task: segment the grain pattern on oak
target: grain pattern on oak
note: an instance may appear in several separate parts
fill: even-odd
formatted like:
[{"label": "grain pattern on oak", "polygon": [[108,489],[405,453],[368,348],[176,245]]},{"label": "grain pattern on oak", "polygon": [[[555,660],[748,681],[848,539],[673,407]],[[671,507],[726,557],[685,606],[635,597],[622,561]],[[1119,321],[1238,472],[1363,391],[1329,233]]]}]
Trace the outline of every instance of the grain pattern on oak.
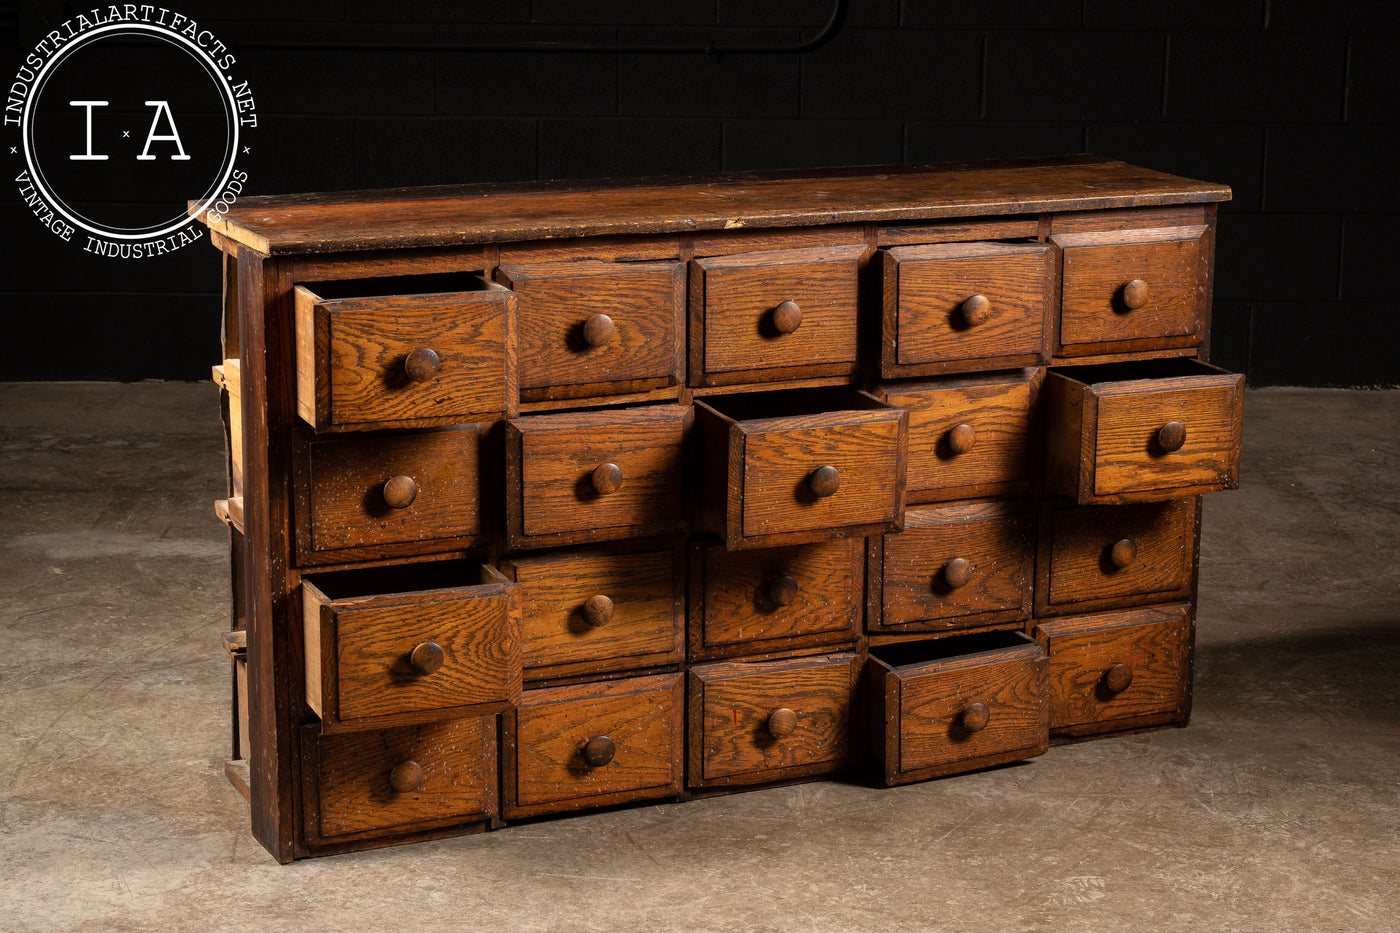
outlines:
[{"label": "grain pattern on oak", "polygon": [[[506,763],[503,800],[506,818],[673,795],[681,792],[683,727],[682,675],[673,673],[601,683],[582,684],[526,691],[518,709],[505,715]],[[582,753],[589,740],[601,736],[612,739],[615,754],[605,766],[591,767]]]},{"label": "grain pattern on oak", "polygon": [[[786,647],[794,648],[854,641],[860,626],[864,575],[863,540],[854,538],[801,545],[731,552],[720,546],[695,545],[692,549],[692,596],[690,624],[690,657],[711,659]],[[775,582],[783,578],[793,581],[792,595],[774,589]],[[786,596],[786,605],[776,601]]]},{"label": "grain pattern on oak", "polygon": [[[1190,701],[1189,680],[1193,634],[1189,605],[1183,605],[1077,616],[1038,622],[1035,637],[1047,646],[1049,659],[1047,694],[1051,730],[1074,734],[1086,734],[1154,722],[1179,721],[1185,719]],[[1116,664],[1128,667],[1132,678],[1126,689],[1114,690],[1106,675]]]},{"label": "grain pattern on oak", "polygon": [[[851,654],[758,663],[718,663],[690,668],[691,722],[690,783],[697,787],[719,780],[755,783],[779,778],[798,769],[833,769],[843,765],[850,753],[851,707],[858,660]],[[779,736],[769,726],[769,718],[777,709],[790,709],[797,715],[791,731]]]},{"label": "grain pattern on oak", "polygon": [[[523,663],[527,676],[545,676],[558,671],[598,673],[679,661],[683,653],[684,597],[679,584],[676,551],[609,552],[596,550],[513,557],[503,562],[503,570],[517,582],[520,591]],[[603,626],[593,626],[585,616],[584,605],[597,595],[611,600],[612,613]]]},{"label": "grain pattern on oak", "polygon": [[[882,617],[871,620],[870,631],[903,630],[921,626],[942,630],[1031,615],[1034,548],[1032,511],[1027,501],[970,504],[907,512],[904,531],[883,537]],[[971,565],[967,582],[950,579],[946,568],[955,559]]]},{"label": "grain pattern on oak", "polygon": [[[483,283],[480,291],[326,299],[305,285],[296,288],[298,409],[304,420],[321,430],[412,424],[486,420],[512,413],[517,403],[515,342],[515,300],[508,290]],[[419,348],[432,348],[442,363],[430,379],[414,382],[404,370],[405,359]]]},{"label": "grain pattern on oak", "polygon": [[[683,337],[683,265],[678,262],[617,263],[596,261],[581,261],[502,266],[495,271],[497,280],[511,288],[517,299],[520,334],[520,385],[523,398],[549,397],[549,387],[595,386],[595,395],[615,394],[611,386],[645,380],[661,386],[679,383]],[[585,338],[585,327],[597,314],[610,317],[614,330],[606,342],[595,346]]]},{"label": "grain pattern on oak", "polygon": [[[325,736],[318,738],[319,834],[323,837],[336,837],[370,831],[493,818],[498,812],[495,768],[496,734],[494,717],[475,717],[436,724]],[[389,781],[393,768],[406,761],[414,761],[422,768],[422,784],[414,791],[396,791]]]},{"label": "grain pattern on oak", "polygon": [[[446,538],[474,538],[482,534],[481,432],[476,425],[376,438],[345,438],[313,441],[308,448],[307,508],[308,524],[298,539],[302,551],[319,551]],[[391,508],[383,492],[386,482],[397,475],[410,478],[418,490],[407,507]]]}]

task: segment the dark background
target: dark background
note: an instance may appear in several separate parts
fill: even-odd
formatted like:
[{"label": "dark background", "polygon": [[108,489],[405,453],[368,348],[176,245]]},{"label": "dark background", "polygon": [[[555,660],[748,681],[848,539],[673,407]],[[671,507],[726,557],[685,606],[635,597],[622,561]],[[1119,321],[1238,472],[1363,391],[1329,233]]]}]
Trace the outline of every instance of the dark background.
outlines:
[{"label": "dark background", "polygon": [[[1005,157],[1087,151],[1232,186],[1235,200],[1223,206],[1218,240],[1214,359],[1248,374],[1253,385],[1400,385],[1400,330],[1387,234],[1400,208],[1400,162],[1389,145],[1400,113],[1400,3],[1350,3],[1334,0],[852,0],[833,40],[809,52],[693,53],[466,51],[424,48],[428,43],[550,41],[626,44],[791,44],[818,33],[834,0],[481,0],[404,3],[360,0],[174,2],[165,5],[197,19],[238,53],[238,74],[251,80],[260,120],[237,167],[250,171],[248,194],[445,183]],[[91,256],[49,234],[19,201],[13,181],[3,191],[0,379],[206,379],[218,358],[219,262],[207,240],[163,258],[124,261]],[[39,1],[3,8],[5,83],[44,31],[94,4]],[[417,48],[312,48],[333,43],[390,43]],[[9,155],[12,180],[23,163]]]}]

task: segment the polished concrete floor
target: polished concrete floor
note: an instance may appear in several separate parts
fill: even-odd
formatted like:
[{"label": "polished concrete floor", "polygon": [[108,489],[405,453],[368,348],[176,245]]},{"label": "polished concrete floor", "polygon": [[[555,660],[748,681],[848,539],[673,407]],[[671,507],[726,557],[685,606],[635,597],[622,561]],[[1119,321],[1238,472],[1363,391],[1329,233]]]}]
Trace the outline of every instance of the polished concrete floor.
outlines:
[{"label": "polished concrete floor", "polygon": [[218,642],[226,623],[225,537],[211,510],[223,475],[215,390],[209,385],[0,385],[0,931],[138,930],[847,931],[1386,931],[1400,928],[1400,392],[1264,390],[1248,396],[1243,488],[1207,499],[1202,556],[1195,719],[1190,728],[1062,747],[1022,765],[890,790],[825,783],[516,826],[498,833],[278,866],[249,837],[246,805],[222,777],[227,741],[228,664]]}]

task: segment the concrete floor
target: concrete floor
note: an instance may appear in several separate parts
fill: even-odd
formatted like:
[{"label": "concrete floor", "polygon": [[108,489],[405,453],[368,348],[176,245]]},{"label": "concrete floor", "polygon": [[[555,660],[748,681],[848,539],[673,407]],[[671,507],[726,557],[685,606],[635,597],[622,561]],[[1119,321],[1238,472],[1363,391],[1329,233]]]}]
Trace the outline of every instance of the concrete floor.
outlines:
[{"label": "concrete floor", "polygon": [[539,823],[479,836],[279,866],[251,840],[245,803],[224,780],[228,664],[218,644],[226,609],[225,535],[211,513],[222,476],[215,390],[209,385],[0,384],[0,930],[717,930],[738,931],[1095,930],[1386,931],[1400,929],[1400,391],[1261,390],[1248,397],[1243,489],[1208,497],[1202,553],[1195,722],[1190,728],[1054,749],[1031,763],[890,790],[826,783]]}]

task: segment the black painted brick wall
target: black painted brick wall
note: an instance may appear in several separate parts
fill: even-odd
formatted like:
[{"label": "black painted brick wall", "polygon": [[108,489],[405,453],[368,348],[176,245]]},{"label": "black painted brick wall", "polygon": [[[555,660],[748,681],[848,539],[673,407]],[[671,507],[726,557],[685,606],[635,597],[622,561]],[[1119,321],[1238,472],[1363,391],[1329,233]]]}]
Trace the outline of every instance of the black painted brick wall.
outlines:
[{"label": "black painted brick wall", "polygon": [[[397,4],[379,0],[250,1],[218,4],[176,1],[168,5],[201,20],[238,51],[256,94],[261,123],[240,166],[251,171],[250,194],[419,184],[940,160],[1089,151],[1232,186],[1236,199],[1223,208],[1219,240],[1214,357],[1259,384],[1400,385],[1400,320],[1388,257],[1400,202],[1400,170],[1388,142],[1400,119],[1400,4],[1300,0],[851,0],[844,26],[830,43],[810,53],[705,54],[323,50],[257,48],[257,39],[434,41],[547,39],[621,43],[794,41],[816,33],[832,0],[465,0]],[[217,353],[219,263],[207,243],[143,263],[98,259],[57,242],[24,213],[13,188],[5,192],[0,379],[206,378]],[[89,8],[90,3],[20,3],[4,65],[11,70],[47,25]]]}]

